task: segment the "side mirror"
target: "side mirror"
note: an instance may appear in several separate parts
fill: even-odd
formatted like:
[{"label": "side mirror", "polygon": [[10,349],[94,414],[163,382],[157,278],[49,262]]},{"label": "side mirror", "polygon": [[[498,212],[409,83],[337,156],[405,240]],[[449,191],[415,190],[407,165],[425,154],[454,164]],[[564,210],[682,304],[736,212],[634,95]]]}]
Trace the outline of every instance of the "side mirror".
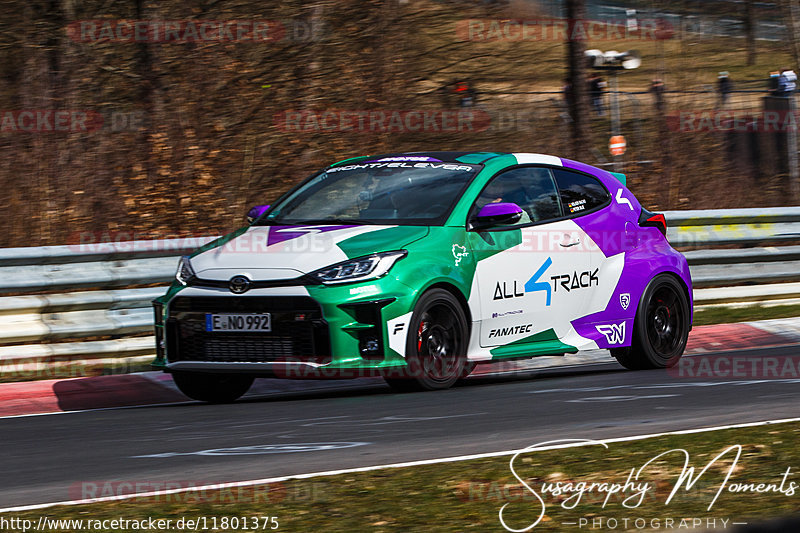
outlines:
[{"label": "side mirror", "polygon": [[514,224],[522,218],[523,210],[516,203],[491,203],[484,206],[475,217],[473,225],[477,228],[482,228]]},{"label": "side mirror", "polygon": [[248,223],[251,223],[263,214],[263,213],[269,209],[270,205],[258,205],[260,206],[255,206],[251,208],[247,214],[246,218]]}]

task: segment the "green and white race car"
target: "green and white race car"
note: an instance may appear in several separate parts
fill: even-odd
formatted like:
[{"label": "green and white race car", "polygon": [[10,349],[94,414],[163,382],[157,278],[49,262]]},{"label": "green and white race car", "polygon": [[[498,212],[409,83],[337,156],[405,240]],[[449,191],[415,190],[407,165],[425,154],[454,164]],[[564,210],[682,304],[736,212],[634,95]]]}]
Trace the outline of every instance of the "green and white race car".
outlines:
[{"label": "green and white race car", "polygon": [[469,373],[477,363],[606,348],[627,368],[656,368],[674,365],[683,352],[692,319],[691,279],[685,258],[667,244],[664,216],[645,211],[624,184],[624,176],[551,155],[503,153],[429,152],[360,157],[341,161],[310,177],[270,206],[252,208],[249,225],[208,244],[180,261],[176,278],[166,294],[155,301],[157,358],[153,365],[171,373],[178,387],[191,398],[213,402],[233,401],[247,391],[255,377],[338,378],[381,375],[396,389],[444,389]]}]

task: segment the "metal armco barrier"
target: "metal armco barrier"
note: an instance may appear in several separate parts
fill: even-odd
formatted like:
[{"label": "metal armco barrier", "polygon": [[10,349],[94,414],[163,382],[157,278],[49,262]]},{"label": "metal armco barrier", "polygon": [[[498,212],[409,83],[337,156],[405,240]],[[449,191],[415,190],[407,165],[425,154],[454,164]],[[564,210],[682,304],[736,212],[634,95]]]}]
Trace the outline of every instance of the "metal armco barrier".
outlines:
[{"label": "metal armco barrier", "polygon": [[[69,361],[116,360],[145,362],[154,355],[153,322],[151,300],[164,293],[166,284],[173,278],[179,257],[210,241],[213,237],[0,249],[0,295],[0,336],[0,374],[24,364],[44,365]],[[800,224],[800,207],[665,212],[670,243],[684,250],[692,271],[696,306],[734,306],[738,305],[800,303],[800,243]]]},{"label": "metal armco barrier", "polygon": [[723,245],[753,246],[763,242],[778,243],[800,239],[800,207],[785,207],[781,208],[755,208],[720,210],[702,210],[668,211],[664,213],[668,223],[668,237],[673,246],[709,247]]}]

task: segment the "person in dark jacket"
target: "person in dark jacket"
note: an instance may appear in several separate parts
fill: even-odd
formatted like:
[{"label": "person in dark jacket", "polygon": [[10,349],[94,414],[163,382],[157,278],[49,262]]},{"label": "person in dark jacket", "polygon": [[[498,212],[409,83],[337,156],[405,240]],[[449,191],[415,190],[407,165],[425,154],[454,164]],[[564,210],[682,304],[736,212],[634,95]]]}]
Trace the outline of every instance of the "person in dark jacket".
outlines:
[{"label": "person in dark jacket", "polygon": [[718,89],[721,107],[725,107],[728,101],[729,96],[733,89],[733,85],[730,79],[728,71],[724,71],[719,73],[718,80]]},{"label": "person in dark jacket", "polygon": [[453,93],[457,95],[460,107],[472,107],[475,105],[477,98],[477,92],[474,88],[471,83],[465,80],[460,80],[454,84]]},{"label": "person in dark jacket", "polygon": [[780,93],[780,71],[771,71],[768,81],[768,92],[770,96],[783,96]]},{"label": "person in dark jacket", "polygon": [[599,116],[603,116],[604,114],[603,96],[605,88],[607,87],[607,83],[603,79],[603,78],[596,74],[592,74],[588,80],[589,92],[594,109]]}]

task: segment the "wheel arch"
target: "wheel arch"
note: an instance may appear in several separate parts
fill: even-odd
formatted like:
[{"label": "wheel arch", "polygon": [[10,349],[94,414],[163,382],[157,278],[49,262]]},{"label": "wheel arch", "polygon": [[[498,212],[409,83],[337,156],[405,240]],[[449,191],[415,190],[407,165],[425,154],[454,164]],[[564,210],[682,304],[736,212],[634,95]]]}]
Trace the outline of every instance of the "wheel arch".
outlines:
[{"label": "wheel arch", "polygon": [[[681,287],[689,305],[689,331],[692,331],[694,310],[693,307],[693,296],[690,291],[684,280],[679,273],[669,269],[655,272],[648,283],[645,287],[646,288],[652,280],[661,275],[666,275],[677,281],[679,286]],[[644,291],[643,289],[642,298],[644,295]]]},{"label": "wheel arch", "polygon": [[459,288],[453,284],[446,281],[438,281],[427,286],[420,290],[414,302],[414,307],[415,309],[420,298],[426,293],[434,289],[441,289],[449,292],[454,296],[461,306],[463,311],[464,311],[467,323],[467,328],[468,338],[472,331],[472,314],[467,299]]}]

